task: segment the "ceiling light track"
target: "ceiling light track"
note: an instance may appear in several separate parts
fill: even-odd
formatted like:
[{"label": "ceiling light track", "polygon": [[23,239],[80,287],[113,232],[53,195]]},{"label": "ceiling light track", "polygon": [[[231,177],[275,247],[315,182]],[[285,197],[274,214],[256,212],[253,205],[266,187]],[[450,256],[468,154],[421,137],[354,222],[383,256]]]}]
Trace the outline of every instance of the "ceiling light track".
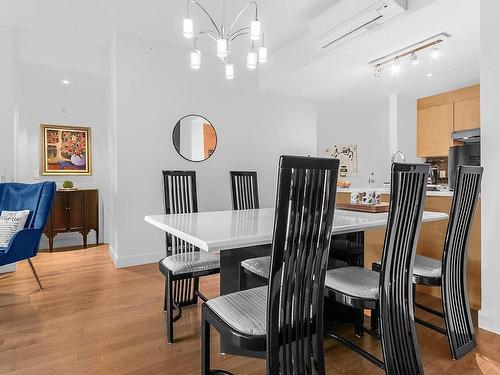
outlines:
[{"label": "ceiling light track", "polygon": [[434,59],[438,59],[441,53],[440,46],[450,35],[446,33],[441,33],[418,42],[394,52],[374,60],[368,64],[375,68],[374,76],[378,78],[382,76],[383,65],[391,64],[390,71],[392,75],[399,75],[402,69],[400,62],[400,60],[408,56],[413,66],[418,66],[420,61],[418,55],[420,52],[429,48],[431,49],[430,56]]},{"label": "ceiling light track", "polygon": [[450,38],[450,34],[443,32],[408,46],[379,58],[376,59],[369,62],[369,65],[374,66],[382,66],[389,63],[393,62],[395,58],[400,59],[407,56],[411,56],[413,52],[414,53],[424,50],[428,48],[437,46],[442,43],[447,39]]}]

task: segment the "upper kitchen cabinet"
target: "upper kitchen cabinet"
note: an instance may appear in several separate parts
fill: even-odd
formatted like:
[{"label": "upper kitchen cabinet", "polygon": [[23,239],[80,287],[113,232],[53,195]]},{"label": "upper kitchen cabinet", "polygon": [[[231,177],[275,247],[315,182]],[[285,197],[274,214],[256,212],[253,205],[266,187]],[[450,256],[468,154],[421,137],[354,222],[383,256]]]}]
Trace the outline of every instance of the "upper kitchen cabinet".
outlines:
[{"label": "upper kitchen cabinet", "polygon": [[454,131],[467,130],[472,129],[476,129],[480,127],[480,100],[479,96],[477,97],[454,102]]},{"label": "upper kitchen cabinet", "polygon": [[443,104],[425,108],[418,109],[417,116],[417,155],[420,157],[432,157],[447,156],[449,147],[453,145],[451,134],[453,130],[453,108],[451,104]]},{"label": "upper kitchen cabinet", "polygon": [[422,98],[417,101],[417,155],[420,157],[441,157],[448,156],[448,148],[454,144],[451,138],[451,133],[456,131],[480,128],[480,85],[475,85],[468,87],[451,91],[428,97]]}]

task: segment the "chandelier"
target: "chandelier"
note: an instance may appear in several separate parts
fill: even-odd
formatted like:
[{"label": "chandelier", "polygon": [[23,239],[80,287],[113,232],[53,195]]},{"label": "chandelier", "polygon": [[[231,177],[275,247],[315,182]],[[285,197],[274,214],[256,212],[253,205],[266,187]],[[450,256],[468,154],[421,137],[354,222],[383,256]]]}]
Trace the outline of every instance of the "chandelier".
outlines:
[{"label": "chandelier", "polygon": [[[258,6],[256,2],[252,1],[245,5],[237,15],[229,26],[226,25],[226,1],[222,0],[222,20],[219,25],[205,8],[196,0],[187,0],[186,7],[186,16],[183,20],[183,36],[188,39],[193,39],[193,49],[190,55],[190,62],[192,70],[199,70],[201,66],[201,52],[198,47],[198,39],[203,36],[213,39],[216,43],[216,54],[222,61],[225,66],[225,77],[228,79],[234,79],[234,68],[231,57],[231,51],[232,43],[238,38],[244,36],[249,36],[249,43],[250,47],[247,57],[247,69],[252,70],[257,68],[258,63],[265,63],[267,60],[267,49],[264,43],[264,36],[262,30],[262,25],[258,17]],[[211,24],[211,28],[206,30],[201,30],[195,33],[193,20],[190,16],[190,10],[191,4],[196,4],[208,18]],[[249,26],[241,27],[237,26],[239,20],[243,14],[254,8],[254,16]],[[260,44],[257,50],[255,44],[260,41]]]}]

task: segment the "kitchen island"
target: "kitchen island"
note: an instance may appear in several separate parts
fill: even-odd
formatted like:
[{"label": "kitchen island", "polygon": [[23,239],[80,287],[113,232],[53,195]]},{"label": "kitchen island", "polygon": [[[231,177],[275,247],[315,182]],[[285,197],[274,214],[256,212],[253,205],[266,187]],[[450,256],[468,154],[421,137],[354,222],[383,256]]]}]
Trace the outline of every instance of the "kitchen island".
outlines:
[{"label": "kitchen island", "polygon": [[[471,308],[475,310],[480,310],[481,306],[481,198],[479,198],[475,216],[472,227],[469,241],[468,252],[468,291]],[[418,254],[438,259],[442,258],[444,243],[448,220],[430,223],[422,223],[417,251]],[[385,231],[382,228],[377,230],[366,231],[364,237],[365,255],[364,260],[365,268],[371,269],[372,262],[380,259],[383,245]],[[435,212],[443,212],[450,213],[451,205],[453,196],[453,192],[449,191],[429,191],[427,195],[424,210]],[[417,291],[440,298],[440,288],[434,288],[419,286]],[[339,190],[337,196],[337,202],[341,202],[346,203],[350,202],[350,190]],[[389,196],[388,189],[373,189],[380,192],[382,202],[389,202]]]}]

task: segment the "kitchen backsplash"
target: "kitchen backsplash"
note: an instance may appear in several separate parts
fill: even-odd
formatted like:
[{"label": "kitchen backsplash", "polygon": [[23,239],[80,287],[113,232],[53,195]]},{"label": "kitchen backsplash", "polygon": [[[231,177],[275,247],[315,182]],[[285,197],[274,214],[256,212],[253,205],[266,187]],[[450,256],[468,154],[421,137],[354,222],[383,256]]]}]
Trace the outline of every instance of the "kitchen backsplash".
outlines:
[{"label": "kitchen backsplash", "polygon": [[448,158],[446,157],[441,157],[439,158],[428,158],[427,157],[426,162],[432,166],[430,167],[437,167],[438,169],[438,184],[444,184],[442,185],[448,184]]}]

